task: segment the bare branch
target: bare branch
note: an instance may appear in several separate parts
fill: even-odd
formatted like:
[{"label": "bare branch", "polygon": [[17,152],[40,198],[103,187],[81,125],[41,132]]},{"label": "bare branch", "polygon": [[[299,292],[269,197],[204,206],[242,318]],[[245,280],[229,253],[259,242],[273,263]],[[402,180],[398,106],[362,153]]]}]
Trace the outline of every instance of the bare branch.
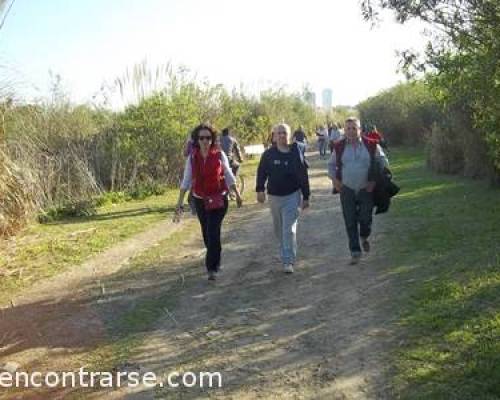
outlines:
[{"label": "bare branch", "polygon": [[[10,4],[4,14],[2,20],[1,18],[0,26],[0,30],[3,28],[5,21],[15,1],[16,0],[12,0]],[[8,0],[2,0],[0,3],[0,12],[4,8],[7,1]]]}]

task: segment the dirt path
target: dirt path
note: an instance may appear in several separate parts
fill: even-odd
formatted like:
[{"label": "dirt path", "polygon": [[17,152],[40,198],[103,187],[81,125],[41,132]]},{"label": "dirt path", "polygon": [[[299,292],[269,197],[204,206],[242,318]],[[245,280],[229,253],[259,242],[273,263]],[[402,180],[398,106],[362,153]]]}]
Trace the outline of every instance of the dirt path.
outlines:
[{"label": "dirt path", "polygon": [[[323,171],[323,161],[311,170],[313,195],[313,208],[301,216],[298,233],[299,257],[295,275],[282,274],[277,254],[277,248],[272,236],[270,216],[267,207],[252,205],[241,215],[232,215],[224,236],[224,274],[214,286],[202,281],[183,293],[174,313],[175,322],[169,315],[159,322],[131,362],[144,370],[150,370],[160,375],[175,371],[217,371],[223,374],[223,388],[211,391],[166,389],[127,391],[127,398],[148,399],[159,398],[200,399],[210,397],[221,399],[389,399],[384,379],[386,352],[391,344],[390,279],[377,252],[379,237],[373,236],[373,252],[357,266],[349,266],[349,255],[338,196],[332,197],[330,184]],[[115,393],[111,398],[123,398],[125,393]]]},{"label": "dirt path", "polygon": [[[200,270],[195,283],[180,291],[175,308],[160,318],[148,332],[142,346],[134,350],[129,362],[144,371],[152,371],[161,376],[173,371],[217,371],[223,374],[223,388],[215,390],[157,388],[91,393],[85,398],[190,399],[216,398],[221,399],[391,399],[385,384],[385,358],[393,342],[391,304],[391,280],[378,250],[383,223],[378,219],[372,243],[373,251],[357,266],[349,266],[349,256],[338,196],[332,196],[323,161],[314,163],[310,173],[313,194],[312,208],[302,215],[298,228],[299,258],[294,275],[286,275],[281,272],[268,209],[264,206],[251,205],[240,211],[231,213],[224,229],[224,271],[216,284],[209,284]],[[97,313],[89,320],[96,325],[78,324],[88,345],[106,334],[98,322],[103,320]],[[190,257],[200,263],[199,243],[180,250],[177,259],[172,260],[172,275],[179,257]],[[59,319],[59,324],[81,321],[85,313],[92,313],[95,300],[87,299],[84,312],[74,314],[69,320]],[[66,311],[71,314],[79,304],[72,303]],[[58,329],[58,324],[51,324],[52,329]]]},{"label": "dirt path", "polygon": [[[169,237],[179,229],[179,225],[173,224],[168,220],[160,222],[148,230],[124,241],[112,248],[103,252],[80,265],[72,267],[60,274],[36,284],[12,298],[11,304],[0,309],[0,372],[3,365],[14,363],[22,370],[41,371],[63,371],[75,364],[74,358],[104,340],[107,331],[97,306],[111,289],[108,285],[108,278],[119,271],[133,257],[157,245],[157,243]],[[0,392],[0,399],[4,394]]]}]

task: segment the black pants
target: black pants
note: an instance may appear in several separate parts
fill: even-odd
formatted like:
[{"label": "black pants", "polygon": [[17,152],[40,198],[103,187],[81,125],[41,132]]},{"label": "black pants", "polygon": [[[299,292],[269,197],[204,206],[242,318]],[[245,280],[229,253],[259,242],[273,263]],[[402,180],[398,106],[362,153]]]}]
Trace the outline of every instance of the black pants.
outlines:
[{"label": "black pants", "polygon": [[344,219],[349,241],[349,246],[351,253],[357,253],[361,252],[360,242],[359,237],[366,238],[370,235],[372,222],[373,200],[373,193],[367,191],[363,189],[357,193],[353,190],[343,185],[340,195]]},{"label": "black pants", "polygon": [[238,173],[240,167],[240,163],[237,162],[233,160],[230,160],[229,164],[234,176],[236,177]]},{"label": "black pants", "polygon": [[226,195],[224,198],[224,207],[220,209],[207,211],[204,206],[203,200],[195,197],[195,203],[197,215],[200,222],[204,243],[207,251],[205,263],[207,270],[217,272],[220,266],[221,254],[221,228],[222,222],[226,214],[228,207],[228,200]]}]

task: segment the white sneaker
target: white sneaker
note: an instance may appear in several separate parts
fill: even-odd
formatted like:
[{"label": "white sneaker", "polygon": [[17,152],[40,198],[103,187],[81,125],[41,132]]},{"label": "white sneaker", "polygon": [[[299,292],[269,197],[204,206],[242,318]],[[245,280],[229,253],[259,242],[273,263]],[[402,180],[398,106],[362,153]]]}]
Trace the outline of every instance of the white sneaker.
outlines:
[{"label": "white sneaker", "polygon": [[291,264],[285,264],[284,267],[284,271],[285,273],[289,273],[290,274],[294,272],[293,265]]}]

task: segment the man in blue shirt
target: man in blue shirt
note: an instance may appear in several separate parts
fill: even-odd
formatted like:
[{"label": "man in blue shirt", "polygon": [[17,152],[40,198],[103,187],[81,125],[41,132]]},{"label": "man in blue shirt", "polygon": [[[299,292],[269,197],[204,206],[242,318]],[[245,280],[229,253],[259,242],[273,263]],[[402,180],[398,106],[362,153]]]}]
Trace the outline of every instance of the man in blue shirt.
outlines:
[{"label": "man in blue shirt", "polygon": [[349,247],[351,252],[353,265],[358,263],[361,256],[360,236],[364,252],[370,251],[370,244],[368,238],[371,232],[373,204],[373,192],[375,185],[374,176],[376,172],[375,168],[388,167],[388,161],[383,151],[377,143],[361,137],[360,121],[355,118],[347,118],[345,126],[345,138],[337,142],[328,164],[328,175],[333,182],[336,190],[340,193],[343,215],[349,240]]}]

